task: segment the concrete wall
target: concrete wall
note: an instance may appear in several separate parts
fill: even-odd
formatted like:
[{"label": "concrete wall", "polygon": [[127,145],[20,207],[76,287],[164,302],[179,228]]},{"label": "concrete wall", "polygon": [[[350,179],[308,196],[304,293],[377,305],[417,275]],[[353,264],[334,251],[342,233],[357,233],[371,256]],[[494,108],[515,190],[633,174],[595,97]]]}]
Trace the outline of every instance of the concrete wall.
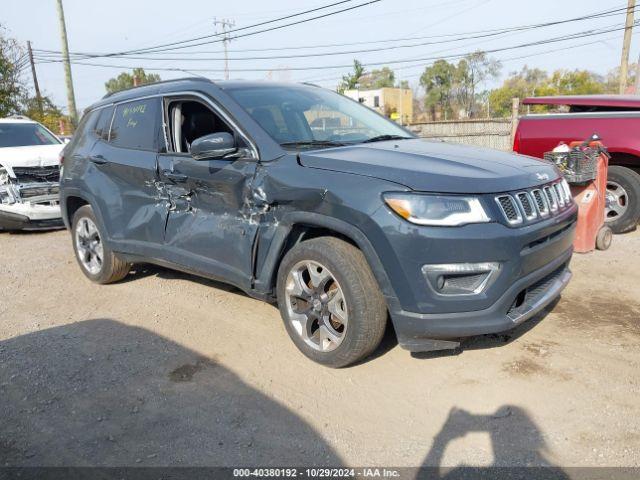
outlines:
[{"label": "concrete wall", "polygon": [[511,137],[512,123],[512,119],[473,119],[475,120],[442,121],[412,124],[408,128],[415,133],[424,138],[439,139],[449,142],[456,143],[460,143],[485,147],[508,151],[512,150],[512,142]]}]

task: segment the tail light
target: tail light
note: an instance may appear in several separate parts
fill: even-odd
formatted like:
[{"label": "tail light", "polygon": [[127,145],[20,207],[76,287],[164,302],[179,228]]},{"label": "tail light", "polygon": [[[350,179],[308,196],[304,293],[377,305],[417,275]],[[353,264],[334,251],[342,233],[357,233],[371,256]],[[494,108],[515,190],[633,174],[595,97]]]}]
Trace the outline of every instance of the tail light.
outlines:
[{"label": "tail light", "polygon": [[520,136],[519,131],[516,131],[516,133],[514,136],[513,151],[517,153],[520,153]]}]

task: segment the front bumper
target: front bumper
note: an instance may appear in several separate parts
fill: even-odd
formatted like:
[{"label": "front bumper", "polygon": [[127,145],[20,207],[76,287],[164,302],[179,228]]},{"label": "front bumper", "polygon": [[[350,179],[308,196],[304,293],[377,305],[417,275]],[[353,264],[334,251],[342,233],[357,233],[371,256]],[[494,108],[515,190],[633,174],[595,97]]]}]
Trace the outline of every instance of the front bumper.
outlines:
[{"label": "front bumper", "polygon": [[39,230],[60,228],[64,226],[61,216],[59,205],[35,205],[19,203],[9,205],[0,205],[0,230]]},{"label": "front bumper", "polygon": [[391,312],[400,345],[409,351],[423,351],[455,348],[458,344],[458,340],[463,337],[507,331],[535,316],[556,299],[569,282],[572,275],[568,266],[573,250],[571,248],[553,262],[517,281],[489,308],[477,311],[457,313],[431,314],[408,312],[401,309]]},{"label": "front bumper", "polygon": [[[577,212],[577,207],[573,205],[553,217],[517,228],[511,228],[499,223],[478,224],[455,228],[422,227],[408,224],[383,211],[378,211],[374,216],[378,228],[371,228],[367,237],[385,248],[380,258],[394,291],[385,293],[390,314],[400,345],[408,350],[423,351],[455,348],[463,337],[506,331],[533,317],[559,296],[571,277],[568,266],[573,250]],[[483,292],[472,295],[438,295],[431,287],[421,268],[427,264],[454,264],[492,262],[500,264],[500,270],[495,279]]]}]

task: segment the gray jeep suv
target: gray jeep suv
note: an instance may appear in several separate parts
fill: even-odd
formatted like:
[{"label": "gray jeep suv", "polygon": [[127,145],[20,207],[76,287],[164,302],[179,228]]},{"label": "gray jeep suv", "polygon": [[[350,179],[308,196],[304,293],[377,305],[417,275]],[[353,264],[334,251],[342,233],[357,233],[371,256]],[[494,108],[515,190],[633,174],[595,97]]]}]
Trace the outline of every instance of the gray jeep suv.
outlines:
[{"label": "gray jeep suv", "polygon": [[261,300],[277,301],[287,331],[298,348],[311,359],[334,368],[349,365],[371,354],[381,341],[389,316],[401,346],[413,352],[455,348],[462,337],[508,330],[531,317],[556,298],[567,283],[577,211],[566,184],[554,166],[537,159],[494,151],[423,141],[369,109],[334,92],[310,85],[184,79],[140,87],[105,97],[87,110],[76,135],[64,151],[61,184],[61,207],[82,272],[97,283],[115,282],[126,276],[133,263],[153,263],[226,282]]}]

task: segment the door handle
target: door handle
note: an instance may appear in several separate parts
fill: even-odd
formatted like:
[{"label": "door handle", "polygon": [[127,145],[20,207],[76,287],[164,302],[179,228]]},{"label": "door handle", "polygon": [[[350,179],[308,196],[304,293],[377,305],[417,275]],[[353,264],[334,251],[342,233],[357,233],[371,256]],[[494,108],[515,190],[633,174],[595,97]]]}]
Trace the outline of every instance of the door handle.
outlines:
[{"label": "door handle", "polygon": [[174,182],[181,183],[186,182],[188,178],[189,177],[185,174],[178,173],[170,170],[164,170],[163,169],[162,174],[169,179]]},{"label": "door handle", "polygon": [[89,160],[93,163],[98,165],[102,165],[108,163],[107,159],[101,155],[99,153],[98,155],[92,156],[89,157]]}]

